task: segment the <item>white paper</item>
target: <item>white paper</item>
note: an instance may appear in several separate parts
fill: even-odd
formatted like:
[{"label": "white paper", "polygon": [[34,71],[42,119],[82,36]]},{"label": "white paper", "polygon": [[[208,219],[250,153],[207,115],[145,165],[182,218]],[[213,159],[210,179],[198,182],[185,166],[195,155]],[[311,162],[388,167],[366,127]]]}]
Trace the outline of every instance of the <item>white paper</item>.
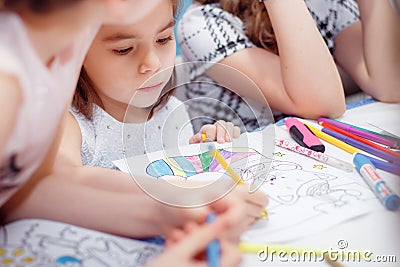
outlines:
[{"label": "white paper", "polygon": [[[237,154],[231,157],[230,165],[248,184],[258,180],[263,182],[261,189],[269,196],[268,213],[268,220],[260,220],[247,231],[242,237],[243,241],[254,242],[279,242],[291,240],[327,229],[337,224],[357,217],[377,209],[382,210],[384,208],[356,171],[349,173],[287,150],[277,147],[265,154],[257,153],[264,149],[259,146],[266,142],[260,138],[260,133],[250,133],[240,139],[253,140],[247,151],[242,147],[238,148],[232,143],[217,146]],[[217,179],[226,171],[221,167],[215,168],[212,173],[206,172],[195,174],[180,173],[174,169],[185,168],[179,163],[175,166],[171,162],[178,163],[174,159],[184,157],[192,159],[202,153],[198,146],[180,147],[180,152],[176,155],[160,151],[143,156],[127,159],[131,173],[135,176],[146,177],[150,179],[161,179],[163,173],[168,177],[175,177],[188,180]],[[148,171],[150,166],[162,160],[173,174],[167,173],[165,169],[161,168],[156,177]],[[267,137],[274,138],[268,133]],[[244,157],[238,157],[242,153]]]},{"label": "white paper", "polygon": [[52,267],[64,266],[77,267],[83,266],[88,267],[115,267],[142,266],[162,251],[162,247],[145,242],[116,236],[62,223],[51,221],[31,219],[18,221],[6,225],[0,228],[0,249],[2,253],[0,257],[2,263],[12,260],[9,266]]}]

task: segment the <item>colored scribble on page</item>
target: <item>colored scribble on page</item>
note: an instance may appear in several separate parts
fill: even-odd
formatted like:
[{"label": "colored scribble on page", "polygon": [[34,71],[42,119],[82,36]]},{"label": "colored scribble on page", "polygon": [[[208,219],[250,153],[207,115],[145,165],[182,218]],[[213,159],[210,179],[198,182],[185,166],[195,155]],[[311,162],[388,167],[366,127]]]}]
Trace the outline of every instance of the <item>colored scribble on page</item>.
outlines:
[{"label": "colored scribble on page", "polygon": [[[267,207],[269,218],[268,222],[258,221],[242,238],[254,241],[254,239],[264,242],[271,240],[281,240],[298,237],[319,228],[325,228],[333,224],[356,217],[371,210],[370,202],[374,203],[375,197],[361,180],[354,179],[353,175],[305,157],[300,157],[294,153],[277,147],[272,155],[263,155],[253,148],[231,147],[218,150],[234,171],[240,175],[244,182],[250,184],[262,182],[260,189],[269,196],[269,203]],[[174,176],[185,179],[204,176],[211,172],[228,174],[207,151],[196,155],[169,157],[156,160],[149,163],[146,168],[147,175],[158,179],[165,176]],[[301,229],[294,233],[287,229]],[[319,222],[315,227],[315,222]]]}]

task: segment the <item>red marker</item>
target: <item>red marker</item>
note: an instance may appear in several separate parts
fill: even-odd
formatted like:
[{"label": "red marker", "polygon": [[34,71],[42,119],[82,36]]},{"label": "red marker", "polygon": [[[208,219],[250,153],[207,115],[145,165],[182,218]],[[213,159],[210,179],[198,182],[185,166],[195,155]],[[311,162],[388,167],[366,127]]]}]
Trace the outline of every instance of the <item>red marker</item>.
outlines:
[{"label": "red marker", "polygon": [[307,148],[318,152],[322,152],[322,154],[325,150],[325,146],[322,143],[319,138],[314,135],[304,124],[295,118],[286,118],[285,123],[287,127],[292,138],[300,145]]},{"label": "red marker", "polygon": [[323,121],[322,120],[319,124],[322,126],[330,129],[337,132],[354,139],[360,142],[370,146],[379,150],[383,151],[392,155],[399,158],[400,160],[400,153],[395,152],[382,146],[365,139],[354,134],[348,132],[335,126]]}]

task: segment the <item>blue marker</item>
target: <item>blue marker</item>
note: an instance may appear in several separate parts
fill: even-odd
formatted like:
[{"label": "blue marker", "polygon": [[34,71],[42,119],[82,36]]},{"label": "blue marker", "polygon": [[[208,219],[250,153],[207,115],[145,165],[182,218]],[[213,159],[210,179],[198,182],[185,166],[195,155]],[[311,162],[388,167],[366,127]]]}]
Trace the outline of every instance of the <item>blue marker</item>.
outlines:
[{"label": "blue marker", "polygon": [[385,182],[379,175],[376,171],[375,167],[369,159],[369,158],[364,155],[359,153],[355,153],[354,156],[353,161],[358,171],[361,175],[365,181],[385,207],[389,210],[393,211],[397,210],[400,205],[400,198],[389,189]]},{"label": "blue marker", "polygon": [[[206,249],[208,266],[211,267],[220,267],[220,256],[221,250],[219,241],[217,239],[213,239],[209,244]],[[207,223],[213,222],[216,218],[216,214],[215,213],[211,213],[207,215],[206,220]]]}]

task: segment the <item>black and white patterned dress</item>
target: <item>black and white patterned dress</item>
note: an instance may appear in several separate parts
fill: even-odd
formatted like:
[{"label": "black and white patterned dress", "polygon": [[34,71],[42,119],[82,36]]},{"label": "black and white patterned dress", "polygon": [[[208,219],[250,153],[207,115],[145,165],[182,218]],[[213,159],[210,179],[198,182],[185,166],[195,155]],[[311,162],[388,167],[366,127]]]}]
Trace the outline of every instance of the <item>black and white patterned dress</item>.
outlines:
[{"label": "black and white patterned dress", "polygon": [[[211,83],[211,79],[202,75],[205,71],[215,63],[236,52],[246,48],[255,47],[246,35],[245,26],[239,18],[221,9],[218,4],[201,5],[195,2],[188,9],[180,21],[178,28],[178,38],[182,53],[182,62],[192,62],[199,61],[208,63],[203,64],[199,63],[190,65],[189,71],[190,79],[197,82],[186,85],[186,89],[182,100],[189,99],[199,99],[192,102],[189,109],[191,117],[201,117],[194,125],[196,131],[203,124],[210,123],[214,120],[222,119],[232,121],[239,126],[243,125],[242,130],[251,131],[266,124],[271,123],[272,116],[269,108],[254,102],[246,103],[236,94]],[[354,0],[305,0],[309,10],[332,55],[334,50],[334,37],[342,30],[351,24],[359,20],[358,6]]]}]

